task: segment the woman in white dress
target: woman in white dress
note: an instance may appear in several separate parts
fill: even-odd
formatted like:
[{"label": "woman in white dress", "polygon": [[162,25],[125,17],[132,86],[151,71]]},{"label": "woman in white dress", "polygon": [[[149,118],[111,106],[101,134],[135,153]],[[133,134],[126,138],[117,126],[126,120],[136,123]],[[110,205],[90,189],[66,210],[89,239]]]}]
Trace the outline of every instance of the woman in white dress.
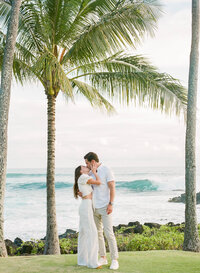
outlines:
[{"label": "woman in white dress", "polygon": [[101,268],[98,263],[98,235],[96,226],[94,220],[93,215],[92,198],[92,194],[93,188],[92,190],[91,184],[100,185],[101,183],[99,176],[97,174],[97,168],[93,166],[91,170],[97,179],[95,181],[89,174],[90,170],[84,166],[80,166],[76,168],[75,172],[74,195],[75,198],[78,198],[78,192],[82,192],[82,200],[79,209],[79,213],[80,219],[79,224],[78,247],[78,265],[86,266],[90,268]]}]

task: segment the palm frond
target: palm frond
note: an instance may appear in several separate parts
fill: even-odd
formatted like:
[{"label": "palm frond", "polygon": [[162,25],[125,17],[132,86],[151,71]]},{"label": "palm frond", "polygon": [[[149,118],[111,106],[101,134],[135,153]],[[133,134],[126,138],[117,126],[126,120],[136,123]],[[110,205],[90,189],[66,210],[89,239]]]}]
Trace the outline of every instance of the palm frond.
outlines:
[{"label": "palm frond", "polygon": [[5,29],[6,25],[7,26],[10,15],[11,8],[12,2],[11,0],[6,1],[2,0],[0,0],[0,28]]},{"label": "palm frond", "polygon": [[53,50],[53,45],[58,44],[59,44],[60,40],[60,38],[64,35],[64,31],[66,31],[66,22],[68,22],[68,18],[64,16],[68,15],[64,12],[68,11],[69,5],[71,1],[55,0],[48,0],[44,2],[44,3],[45,18],[46,24],[45,28],[48,32],[50,43]]},{"label": "palm frond", "polygon": [[[129,104],[130,101],[137,101],[141,105],[149,106],[170,113],[174,111],[178,114],[186,109],[187,101],[187,92],[177,80],[165,73],[161,73],[142,56],[123,55],[123,50],[128,44],[134,47],[140,42],[145,33],[153,34],[161,10],[157,0],[50,0],[23,0],[20,12],[20,21],[13,68],[15,77],[22,82],[28,78],[38,78],[47,90],[49,86],[58,93],[61,89],[69,98],[73,98],[73,87],[89,99],[90,103],[104,107],[108,103],[107,107],[112,109],[112,105],[106,100],[104,101],[103,94],[112,100],[117,99],[122,103]],[[9,7],[11,0],[4,1],[0,0],[0,24],[6,26],[9,15]],[[0,65],[3,53],[4,28],[0,33]],[[84,81],[78,80],[84,78]]]},{"label": "palm frond", "polygon": [[94,1],[88,0],[83,0],[81,1],[68,1],[65,5],[67,4],[67,9],[69,13],[70,10],[70,14],[66,14],[68,15],[64,18],[70,18],[69,23],[69,27],[65,33],[63,38],[64,44],[73,44],[77,36],[77,33],[81,33],[83,32],[85,27],[91,24],[96,20],[107,13],[113,11],[119,1],[117,0],[98,0]]},{"label": "palm frond", "polygon": [[182,109],[185,113],[187,102],[187,93],[185,88],[180,83],[180,82],[169,75],[165,73],[159,73],[144,57],[136,55],[136,56],[120,56],[115,55],[115,56],[102,61],[82,66],[79,67],[76,72],[76,76],[72,77],[72,80],[83,78],[87,79],[96,89],[101,90],[101,94],[105,93],[109,95],[109,97],[117,98],[119,102],[128,104],[132,100],[138,101],[139,105],[146,105],[155,109],[159,109],[168,113],[175,111],[178,116]]},{"label": "palm frond", "polygon": [[133,47],[137,45],[141,40],[141,39],[146,32],[153,34],[154,30],[156,27],[156,22],[159,15],[159,7],[156,5],[157,1],[150,3],[144,1],[137,3],[133,1],[125,1],[123,5],[108,13],[95,20],[95,16],[92,23],[88,25],[83,29],[80,28],[80,30],[75,39],[74,43],[63,59],[62,63],[67,62],[67,60],[78,63],[89,62],[104,58],[120,50],[128,44]]},{"label": "palm frond", "polygon": [[24,62],[16,57],[17,56],[14,56],[13,65],[13,73],[16,81],[19,82],[23,85],[25,82],[30,81],[36,81],[38,80],[44,85],[43,79],[41,77],[38,73],[31,68],[33,67],[28,66],[26,62]]},{"label": "palm frond", "polygon": [[52,43],[58,45],[58,44],[62,45],[65,40],[66,42],[66,36],[68,40],[70,37],[68,32],[79,13],[80,12],[80,8],[85,1],[77,0],[72,0],[68,1],[64,0],[46,0],[44,3],[45,14],[46,22],[47,22],[46,27],[47,28],[49,33],[50,39]]},{"label": "palm frond", "polygon": [[[42,83],[42,79],[41,79],[39,74],[34,73],[32,69],[32,65],[35,60],[35,56],[28,50],[16,41],[15,50],[13,64],[13,71],[16,81],[19,81],[22,85],[25,81],[34,79],[35,81],[37,77]],[[4,49],[6,41],[6,36],[1,30],[0,33],[0,72],[2,67],[3,61]]]},{"label": "palm frond", "polygon": [[74,88],[77,87],[77,91],[81,93],[84,97],[85,96],[92,106],[95,106],[101,109],[106,109],[108,113],[112,113],[116,111],[109,101],[104,98],[98,90],[94,87],[85,82],[77,80],[72,80],[73,86]]},{"label": "palm frond", "polygon": [[24,0],[22,3],[20,10],[19,25],[17,41],[28,49],[29,51],[32,50],[32,52],[42,52],[44,44],[47,46],[48,42],[48,38],[46,36],[46,32],[42,26],[43,26],[44,21],[42,13],[42,5],[40,0],[34,1]]}]

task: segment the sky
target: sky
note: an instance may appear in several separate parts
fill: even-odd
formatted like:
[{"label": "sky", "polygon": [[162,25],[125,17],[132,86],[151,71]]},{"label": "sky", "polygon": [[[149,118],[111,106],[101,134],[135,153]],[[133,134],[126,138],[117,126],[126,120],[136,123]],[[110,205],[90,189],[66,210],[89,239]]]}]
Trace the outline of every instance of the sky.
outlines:
[{"label": "sky", "polygon": [[[75,104],[67,102],[60,93],[57,99],[56,120],[56,167],[74,167],[84,163],[83,156],[90,151],[96,152],[99,156],[101,162],[113,167],[137,166],[160,167],[184,166],[184,159],[185,125],[182,118],[174,116],[167,116],[159,111],[135,106],[125,107],[116,106],[117,114],[110,116],[92,108],[86,100],[79,99]],[[47,155],[47,101],[42,86],[38,84],[26,84],[22,86],[13,82],[12,88],[9,118],[8,145],[8,168],[46,168]],[[134,54],[143,54],[162,72],[166,72],[178,79],[186,86],[188,78],[190,45],[191,41],[191,9],[189,0],[163,0],[163,15],[158,24],[158,28],[154,38],[146,37],[142,45],[136,50]],[[197,125],[197,140],[200,130]],[[200,150],[200,145],[197,141],[197,149]],[[198,152],[197,161],[200,158]]]}]

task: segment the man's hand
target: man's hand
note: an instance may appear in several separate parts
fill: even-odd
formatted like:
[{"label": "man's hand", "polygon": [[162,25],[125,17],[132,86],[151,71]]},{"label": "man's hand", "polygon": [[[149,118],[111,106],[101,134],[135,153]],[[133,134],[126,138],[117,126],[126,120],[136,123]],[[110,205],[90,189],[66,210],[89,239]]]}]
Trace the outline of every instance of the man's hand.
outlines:
[{"label": "man's hand", "polygon": [[79,190],[78,193],[79,197],[83,198],[82,197],[82,194]]},{"label": "man's hand", "polygon": [[108,204],[106,212],[108,213],[106,214],[111,214],[113,210],[113,206],[110,204]]},{"label": "man's hand", "polygon": [[[115,192],[115,183],[114,181],[110,181],[107,183],[110,190],[110,202],[114,202]],[[112,213],[113,209],[113,208],[112,204],[108,204],[107,208],[106,212],[107,210],[107,214],[108,214]]]}]

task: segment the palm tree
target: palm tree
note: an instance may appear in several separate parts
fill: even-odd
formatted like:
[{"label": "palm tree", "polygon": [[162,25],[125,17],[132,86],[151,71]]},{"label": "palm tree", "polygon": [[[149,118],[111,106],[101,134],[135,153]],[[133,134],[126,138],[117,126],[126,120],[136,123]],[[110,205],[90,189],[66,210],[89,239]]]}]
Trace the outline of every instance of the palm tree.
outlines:
[{"label": "palm tree", "polygon": [[[45,249],[45,254],[60,254],[56,222],[55,195],[55,118],[56,98],[61,91],[69,99],[74,100],[76,94],[81,94],[87,98],[92,106],[98,106],[110,112],[115,110],[109,99],[116,98],[121,102],[128,103],[132,100],[136,100],[143,105],[149,103],[150,107],[160,109],[168,113],[174,111],[178,114],[185,109],[187,98],[185,90],[176,79],[164,73],[159,73],[144,57],[131,54],[127,55],[123,52],[127,46],[131,46],[133,51],[146,32],[153,35],[160,12],[160,7],[156,1],[151,1],[83,0],[24,0],[21,7],[19,30],[16,48],[15,60],[13,69],[16,79],[23,83],[26,79],[38,79],[42,84],[47,97],[48,129],[47,189],[47,229]],[[9,9],[3,4],[0,10],[1,19],[6,23]]]},{"label": "palm tree", "polygon": [[5,43],[4,54],[4,58],[2,58],[1,85],[0,86],[0,152],[1,150],[0,157],[0,257],[6,257],[7,253],[4,241],[4,200],[6,179],[7,157],[7,140],[8,118],[10,98],[10,94],[12,75],[13,60],[18,27],[19,13],[19,9],[21,4],[21,0],[13,1],[9,19],[8,26],[7,35]]},{"label": "palm tree", "polygon": [[189,81],[188,84],[188,96],[187,119],[186,135],[185,154],[185,184],[186,192],[185,221],[185,225],[184,240],[183,249],[189,251],[200,251],[200,246],[198,230],[197,224],[196,207],[196,114],[197,92],[198,73],[199,55],[199,25],[200,21],[199,6],[199,0],[192,0],[192,41],[190,57]]}]

